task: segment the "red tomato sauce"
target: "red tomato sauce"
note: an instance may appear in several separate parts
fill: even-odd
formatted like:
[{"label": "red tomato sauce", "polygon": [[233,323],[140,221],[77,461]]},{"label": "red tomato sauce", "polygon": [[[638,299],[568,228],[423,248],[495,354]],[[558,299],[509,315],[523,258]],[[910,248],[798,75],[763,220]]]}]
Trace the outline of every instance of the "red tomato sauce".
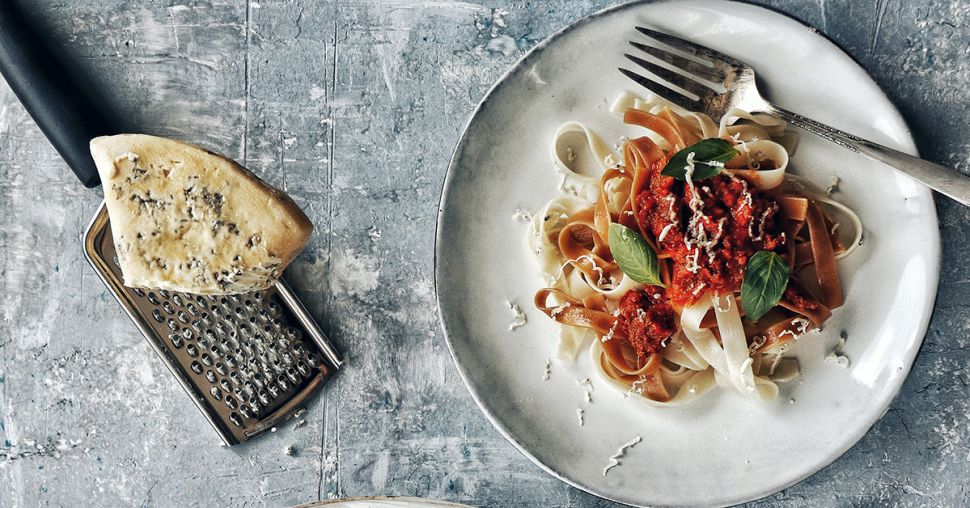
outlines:
[{"label": "red tomato sauce", "polygon": [[[662,163],[652,167],[647,186],[636,198],[639,207],[636,219],[641,228],[653,235],[662,254],[669,254],[674,264],[667,293],[671,301],[682,306],[694,303],[706,291],[725,293],[739,290],[748,259],[759,250],[776,251],[783,255],[786,240],[777,202],[771,195],[757,189],[743,179],[725,173],[695,182],[693,190],[686,182],[661,175]],[[700,206],[695,206],[701,213],[695,214],[689,205],[696,191]],[[696,216],[697,220],[691,228],[691,220]],[[706,240],[706,246],[697,245]]]},{"label": "red tomato sauce", "polygon": [[677,319],[675,311],[667,302],[662,288],[648,286],[643,291],[635,290],[628,291],[620,300],[616,325],[614,329],[615,333],[626,338],[627,342],[632,346],[639,356],[644,357],[657,352],[661,349],[663,341],[677,330]]},{"label": "red tomato sauce", "polygon": [[804,313],[818,309],[820,303],[806,296],[803,289],[790,283],[786,288],[783,294],[783,299],[790,303],[795,308]]}]

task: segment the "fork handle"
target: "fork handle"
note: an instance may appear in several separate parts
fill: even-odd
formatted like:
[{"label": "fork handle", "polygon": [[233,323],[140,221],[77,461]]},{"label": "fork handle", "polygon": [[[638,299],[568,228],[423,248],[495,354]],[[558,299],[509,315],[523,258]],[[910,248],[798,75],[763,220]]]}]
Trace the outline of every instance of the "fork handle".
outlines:
[{"label": "fork handle", "polygon": [[776,106],[770,104],[766,111],[810,132],[868,158],[885,164],[905,175],[957,201],[966,206],[970,206],[970,178],[959,172],[861,138]]}]

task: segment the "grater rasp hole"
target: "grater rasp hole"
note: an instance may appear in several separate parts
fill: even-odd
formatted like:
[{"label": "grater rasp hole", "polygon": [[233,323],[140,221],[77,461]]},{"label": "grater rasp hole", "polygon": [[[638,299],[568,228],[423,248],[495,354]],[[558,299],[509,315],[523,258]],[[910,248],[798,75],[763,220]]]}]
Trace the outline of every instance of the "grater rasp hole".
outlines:
[{"label": "grater rasp hole", "polygon": [[207,394],[214,400],[220,400],[234,412],[238,420],[257,419],[279,399],[313,375],[316,361],[301,344],[304,338],[301,330],[291,325],[280,304],[260,293],[246,295],[208,296],[162,292],[142,293],[153,306],[152,317],[170,329],[169,341],[174,350],[182,350],[191,359],[190,370],[208,385]]}]

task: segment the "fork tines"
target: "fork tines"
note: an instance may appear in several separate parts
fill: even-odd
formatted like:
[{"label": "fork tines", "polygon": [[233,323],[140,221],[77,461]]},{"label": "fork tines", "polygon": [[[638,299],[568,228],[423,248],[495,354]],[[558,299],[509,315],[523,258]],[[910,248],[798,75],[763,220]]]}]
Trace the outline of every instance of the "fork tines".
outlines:
[{"label": "fork tines", "polygon": [[[659,64],[628,53],[623,56],[648,72],[647,76],[623,68],[619,68],[620,72],[653,93],[689,110],[697,110],[700,105],[726,90],[726,85],[746,66],[742,62],[714,50],[671,35],[638,25],[635,30],[653,39],[646,44],[630,40],[631,46],[664,65]],[[664,87],[658,91],[657,85]]]}]

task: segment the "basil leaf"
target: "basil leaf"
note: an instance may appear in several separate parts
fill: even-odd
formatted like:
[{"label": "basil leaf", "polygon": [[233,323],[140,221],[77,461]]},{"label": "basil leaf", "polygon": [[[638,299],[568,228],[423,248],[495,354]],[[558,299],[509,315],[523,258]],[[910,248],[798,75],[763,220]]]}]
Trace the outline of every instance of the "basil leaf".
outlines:
[{"label": "basil leaf", "polygon": [[653,286],[665,287],[660,279],[658,259],[655,252],[639,234],[629,228],[617,223],[611,223],[609,227],[609,246],[614,259],[625,274],[637,282]]},{"label": "basil leaf", "polygon": [[669,159],[661,174],[665,176],[670,176],[680,180],[686,180],[686,176],[688,164],[688,154],[693,153],[694,168],[691,179],[695,181],[712,177],[720,173],[724,164],[739,154],[730,142],[717,138],[708,138],[681,150]]},{"label": "basil leaf", "polygon": [[768,251],[759,251],[750,258],[745,269],[741,293],[742,306],[748,319],[756,321],[777,305],[788,284],[789,278],[789,266],[778,254]]}]

